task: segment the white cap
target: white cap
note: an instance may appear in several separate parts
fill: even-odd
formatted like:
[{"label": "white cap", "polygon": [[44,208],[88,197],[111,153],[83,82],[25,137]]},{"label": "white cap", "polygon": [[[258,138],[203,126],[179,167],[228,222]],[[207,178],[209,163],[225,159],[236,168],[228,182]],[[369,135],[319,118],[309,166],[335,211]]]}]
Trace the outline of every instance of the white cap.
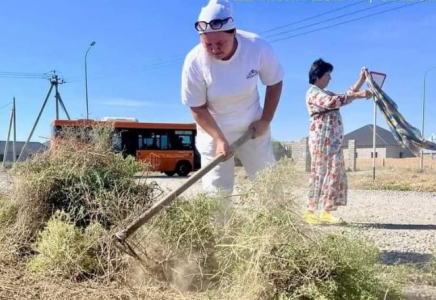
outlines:
[{"label": "white cap", "polygon": [[[203,21],[208,23],[212,20],[219,19],[226,19],[232,17],[232,7],[231,3],[227,0],[211,0],[206,6],[202,8],[199,16],[197,21]],[[202,33],[225,31],[235,29],[235,25],[233,19],[229,19],[226,24],[223,25],[220,29],[214,30],[208,25],[206,31],[199,31],[200,35]]]}]

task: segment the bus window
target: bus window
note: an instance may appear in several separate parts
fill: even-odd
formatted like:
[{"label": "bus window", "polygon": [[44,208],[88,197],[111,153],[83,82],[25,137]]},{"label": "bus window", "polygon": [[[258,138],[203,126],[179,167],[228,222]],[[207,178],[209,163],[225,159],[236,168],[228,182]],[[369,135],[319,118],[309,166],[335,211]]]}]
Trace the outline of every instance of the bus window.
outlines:
[{"label": "bus window", "polygon": [[138,137],[139,140],[138,147],[139,150],[166,150],[169,148],[168,145],[168,137],[167,133],[158,132],[152,131],[148,132],[143,132],[143,134],[139,134]]},{"label": "bus window", "polygon": [[151,137],[144,138],[144,149],[157,149],[157,146],[155,142],[155,138],[153,136]]},{"label": "bus window", "polygon": [[139,134],[138,137],[138,148],[139,150],[143,149],[143,139],[141,134]]},{"label": "bus window", "polygon": [[178,138],[182,138],[181,140],[182,144],[182,148],[185,149],[192,149],[192,143],[191,136],[181,136]]},{"label": "bus window", "polygon": [[168,137],[167,135],[163,135],[162,134],[161,139],[160,143],[161,141],[160,149],[163,150],[167,150],[168,148]]},{"label": "bus window", "polygon": [[123,151],[122,141],[121,134],[123,133],[119,132],[115,132],[113,135],[113,150],[117,153],[119,153]]},{"label": "bus window", "polygon": [[176,130],[175,133],[175,139],[176,149],[181,150],[190,150],[194,149],[193,135],[193,131],[182,131]]}]

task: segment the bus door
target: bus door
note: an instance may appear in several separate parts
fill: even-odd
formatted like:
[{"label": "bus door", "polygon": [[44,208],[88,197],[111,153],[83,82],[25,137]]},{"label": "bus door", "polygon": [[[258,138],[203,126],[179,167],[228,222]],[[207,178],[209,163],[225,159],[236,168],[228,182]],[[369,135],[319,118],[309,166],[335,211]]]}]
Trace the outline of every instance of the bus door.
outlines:
[{"label": "bus door", "polygon": [[137,139],[138,133],[136,129],[127,129],[117,128],[115,135],[116,134],[117,135],[115,143],[114,148],[121,148],[119,149],[122,152],[124,157],[128,156],[128,155],[136,157],[137,143]]}]

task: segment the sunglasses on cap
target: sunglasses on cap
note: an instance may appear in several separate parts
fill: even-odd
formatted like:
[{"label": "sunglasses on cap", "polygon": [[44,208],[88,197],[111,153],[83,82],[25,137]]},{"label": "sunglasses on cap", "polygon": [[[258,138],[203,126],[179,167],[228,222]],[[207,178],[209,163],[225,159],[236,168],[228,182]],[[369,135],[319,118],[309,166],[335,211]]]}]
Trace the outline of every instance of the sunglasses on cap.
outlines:
[{"label": "sunglasses on cap", "polygon": [[230,19],[233,21],[234,21],[232,17],[228,17],[230,18],[222,19],[216,19],[212,20],[209,22],[201,21],[197,21],[195,24],[195,29],[198,31],[206,31],[208,25],[213,30],[218,30],[222,28]]}]

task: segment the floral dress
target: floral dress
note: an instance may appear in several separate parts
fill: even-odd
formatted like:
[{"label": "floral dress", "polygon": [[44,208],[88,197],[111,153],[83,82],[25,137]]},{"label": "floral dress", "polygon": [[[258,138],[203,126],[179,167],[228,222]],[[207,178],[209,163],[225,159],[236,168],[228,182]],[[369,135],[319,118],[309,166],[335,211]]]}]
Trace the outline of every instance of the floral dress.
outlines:
[{"label": "floral dress", "polygon": [[337,209],[337,206],[343,206],[347,204],[347,178],[345,170],[343,152],[343,126],[342,119],[339,108],[352,102],[348,98],[346,94],[335,94],[312,85],[306,93],[306,104],[311,118],[309,140],[309,146],[311,158],[311,171],[309,192],[308,207],[309,211],[321,210],[332,211]]}]

